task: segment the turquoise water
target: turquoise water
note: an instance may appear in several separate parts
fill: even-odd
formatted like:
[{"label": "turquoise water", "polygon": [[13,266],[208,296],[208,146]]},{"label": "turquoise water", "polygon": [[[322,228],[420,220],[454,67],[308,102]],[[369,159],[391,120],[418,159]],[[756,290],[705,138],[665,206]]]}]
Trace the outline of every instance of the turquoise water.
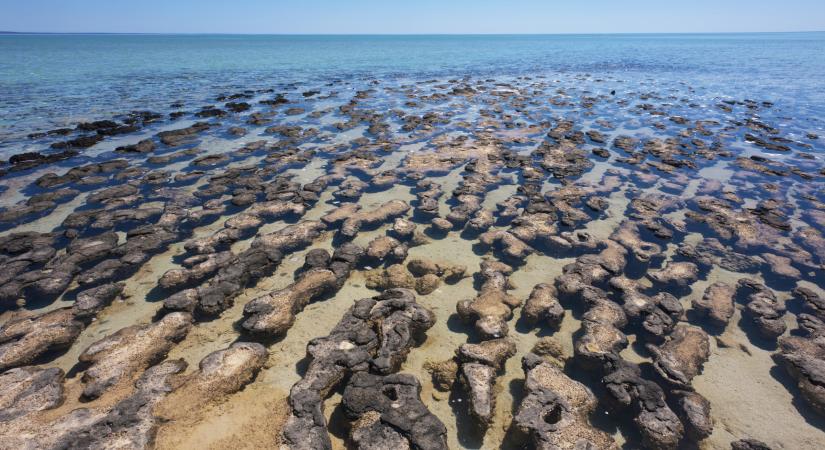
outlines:
[{"label": "turquoise water", "polygon": [[242,89],[279,88],[292,83],[321,84],[338,79],[422,79],[432,77],[527,75],[561,76],[586,73],[596,76],[615,76],[629,80],[648,80],[660,85],[689,83],[698,97],[749,98],[777,102],[799,117],[820,116],[825,107],[825,33],[768,33],[752,34],[434,36],[265,36],[243,35],[0,35],[0,141],[8,147],[29,132],[138,109],[164,110],[172,100],[207,102],[220,92]]}]

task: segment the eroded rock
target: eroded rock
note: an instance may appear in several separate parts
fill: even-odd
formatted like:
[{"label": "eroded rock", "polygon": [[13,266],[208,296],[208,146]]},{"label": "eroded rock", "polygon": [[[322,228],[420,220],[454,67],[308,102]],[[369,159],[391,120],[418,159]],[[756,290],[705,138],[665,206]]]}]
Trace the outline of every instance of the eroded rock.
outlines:
[{"label": "eroded rock", "polygon": [[692,379],[700,373],[704,364],[710,356],[710,346],[708,336],[701,328],[683,323],[676,326],[671,334],[667,336],[664,343],[658,346],[648,344],[647,349],[652,353],[654,361],[654,367],[661,376],[668,382],[679,387],[686,388],[690,386]]},{"label": "eroded rock", "polygon": [[55,408],[63,402],[64,390],[63,385],[65,373],[59,368],[40,368],[29,366],[9,370],[0,374],[0,423],[14,420],[37,412]]},{"label": "eroded rock", "polygon": [[666,403],[664,392],[656,383],[641,377],[639,368],[635,364],[622,361],[616,369],[603,378],[602,382],[616,407],[627,410],[634,415],[634,422],[642,436],[642,442],[645,447],[657,449],[675,449],[684,434],[684,428],[679,419]]},{"label": "eroded rock", "polygon": [[559,326],[565,314],[564,310],[557,298],[556,289],[551,285],[542,283],[536,285],[533,289],[522,310],[522,317],[529,323],[534,324],[538,323],[544,326],[555,328]]},{"label": "eroded rock", "polygon": [[734,301],[735,289],[731,286],[723,282],[716,282],[707,287],[701,299],[694,299],[692,302],[693,309],[706,316],[713,325],[719,327],[725,327],[735,312]]},{"label": "eroded rock", "polygon": [[158,321],[148,325],[136,325],[124,328],[92,344],[79,356],[79,360],[90,365],[81,378],[84,383],[83,396],[87,398],[97,398],[106,391],[121,383],[132,379],[142,370],[166,356],[174,344],[184,338],[192,326],[192,316],[186,313],[177,312],[168,314]]},{"label": "eroded rock", "polygon": [[[448,449],[446,440],[447,430],[443,423],[432,413],[420,399],[421,385],[415,377],[407,374],[375,375],[365,372],[357,372],[352,378],[345,388],[342,401],[347,416],[356,423],[351,435],[359,449],[410,448],[426,450],[444,450]],[[402,437],[402,441],[398,441],[398,433]]]},{"label": "eroded rock", "polygon": [[434,324],[434,315],[428,310],[418,305],[411,290],[391,289],[378,296],[357,301],[327,336],[314,339],[306,346],[310,362],[305,375],[291,390],[289,400],[292,411],[283,431],[285,443],[289,448],[313,450],[332,448],[323,413],[323,402],[329,392],[349,374],[363,372],[379,375],[387,375],[397,371],[417,337]]},{"label": "eroded rock", "polygon": [[539,449],[570,448],[618,449],[618,446],[609,435],[590,424],[590,417],[597,405],[596,398],[586,386],[567,377],[560,368],[535,354],[529,352],[522,361],[526,376],[524,387],[526,394],[519,407],[514,418],[515,425],[523,432],[530,436],[533,448]]},{"label": "eroded rock", "polygon": [[66,348],[72,345],[84,328],[84,324],[75,318],[72,308],[63,308],[46,313],[13,319],[4,324],[0,329],[0,372],[12,368],[30,364],[49,351]]},{"label": "eroded rock", "polygon": [[457,358],[460,363],[458,374],[462,386],[468,394],[469,412],[484,428],[491,424],[495,408],[495,385],[497,377],[507,359],[513,356],[516,351],[515,343],[508,339],[504,338],[484,341],[477,344],[464,344],[460,346],[456,353]]},{"label": "eroded rock", "polygon": [[482,261],[480,275],[484,281],[477,297],[473,299],[460,301],[457,305],[457,311],[462,320],[473,323],[477,332],[485,339],[493,339],[507,336],[508,332],[507,322],[512,316],[512,310],[521,305],[521,301],[506,292],[510,287],[508,277],[512,272],[512,268],[502,263],[490,261]]}]

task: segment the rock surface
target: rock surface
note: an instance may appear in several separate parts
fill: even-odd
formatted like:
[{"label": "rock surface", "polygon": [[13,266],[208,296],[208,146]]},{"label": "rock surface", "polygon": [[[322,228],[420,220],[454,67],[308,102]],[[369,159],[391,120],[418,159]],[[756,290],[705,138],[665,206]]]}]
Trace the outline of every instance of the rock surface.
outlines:
[{"label": "rock surface", "polygon": [[186,313],[176,312],[167,315],[157,322],[143,326],[136,325],[125,328],[90,345],[79,357],[80,361],[89,365],[82,378],[84,385],[83,396],[91,399],[99,397],[106,391],[123,382],[130,380],[142,370],[166,356],[174,344],[184,338],[192,326],[192,316]]},{"label": "rock surface", "polygon": [[619,447],[608,434],[592,426],[589,419],[597,405],[596,397],[582,384],[569,378],[554,364],[544,360],[536,354],[528,353],[522,361],[526,376],[524,387],[526,394],[519,406],[514,419],[514,424],[523,432],[530,436],[532,447],[537,449],[570,448],[619,449]]},{"label": "rock surface", "polygon": [[313,339],[307,346],[307,353],[310,360],[306,373],[300,381],[293,386],[289,398],[291,412],[283,431],[285,443],[291,449],[331,449],[331,444],[323,417],[324,400],[331,390],[348,375],[359,372],[387,375],[397,371],[416,339],[434,324],[434,315],[428,310],[418,305],[411,291],[400,289],[391,289],[378,296],[357,301],[345,314],[328,336]]}]

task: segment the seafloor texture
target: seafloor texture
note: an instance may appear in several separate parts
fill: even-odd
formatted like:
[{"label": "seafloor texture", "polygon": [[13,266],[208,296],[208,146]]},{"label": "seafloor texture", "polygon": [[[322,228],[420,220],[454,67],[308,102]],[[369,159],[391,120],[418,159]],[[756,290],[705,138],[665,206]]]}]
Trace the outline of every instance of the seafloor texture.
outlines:
[{"label": "seafloor texture", "polygon": [[605,448],[821,449],[825,447],[825,167],[820,132],[761,99],[697,101],[690,86],[623,82],[610,77],[567,76],[415,81],[369,80],[366,90],[344,82],[222,94],[209,106],[176,103],[170,113],[137,112],[30,135],[33,143],[50,150],[13,156],[3,167],[0,254],[0,448],[290,448],[294,449]]}]

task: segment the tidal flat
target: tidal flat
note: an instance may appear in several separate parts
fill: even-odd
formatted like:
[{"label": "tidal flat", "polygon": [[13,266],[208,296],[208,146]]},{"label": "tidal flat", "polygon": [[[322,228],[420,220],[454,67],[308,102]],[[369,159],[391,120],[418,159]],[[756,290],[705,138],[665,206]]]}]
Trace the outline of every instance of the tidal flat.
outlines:
[{"label": "tidal flat", "polygon": [[339,80],[219,93],[207,102],[173,102],[168,111],[136,111],[56,129],[33,131],[26,139],[40,150],[11,155],[0,171],[0,448],[431,449],[484,448],[825,449],[825,148],[822,122],[789,116],[781,103],[758,99],[697,96],[691,85],[578,74],[462,78]]}]

